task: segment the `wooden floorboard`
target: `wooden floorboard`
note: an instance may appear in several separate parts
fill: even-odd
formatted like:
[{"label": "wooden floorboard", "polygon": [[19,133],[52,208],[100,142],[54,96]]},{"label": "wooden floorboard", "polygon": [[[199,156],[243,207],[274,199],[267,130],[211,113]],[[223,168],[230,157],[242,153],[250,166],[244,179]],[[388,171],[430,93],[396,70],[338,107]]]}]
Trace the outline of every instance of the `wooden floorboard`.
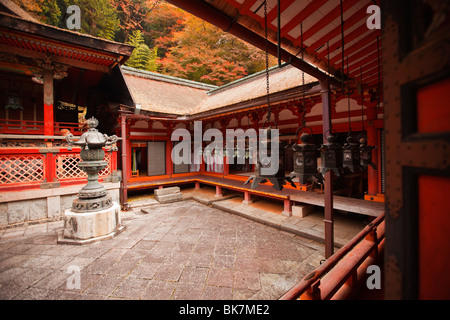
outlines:
[{"label": "wooden floorboard", "polygon": [[[128,190],[150,188],[165,185],[182,184],[199,182],[202,184],[217,185],[227,189],[243,192],[247,191],[253,195],[274,198],[282,200],[290,200],[295,202],[309,204],[324,207],[324,194],[309,191],[307,192],[291,188],[285,188],[281,191],[275,190],[270,184],[260,185],[255,189],[250,189],[250,184],[244,185],[244,181],[217,176],[207,175],[191,175],[193,176],[177,177],[144,181],[128,182]],[[384,210],[384,203],[346,197],[334,195],[333,198],[333,209],[361,214],[375,217],[380,215]]]}]

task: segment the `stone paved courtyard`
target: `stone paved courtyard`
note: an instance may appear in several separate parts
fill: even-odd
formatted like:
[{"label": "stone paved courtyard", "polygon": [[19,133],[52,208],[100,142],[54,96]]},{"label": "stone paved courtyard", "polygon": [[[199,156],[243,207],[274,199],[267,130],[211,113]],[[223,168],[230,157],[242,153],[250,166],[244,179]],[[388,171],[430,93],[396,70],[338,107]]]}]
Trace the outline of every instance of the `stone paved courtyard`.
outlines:
[{"label": "stone paved courtyard", "polygon": [[[57,245],[56,231],[62,229],[62,221],[23,227],[5,232],[0,240],[0,299],[163,299],[186,300],[203,299],[213,300],[252,299],[277,299],[304,276],[316,268],[323,257],[323,246],[315,241],[299,237],[199,203],[191,200],[164,205],[152,206],[150,213],[144,214],[138,210],[123,213],[122,217],[126,230],[114,238],[83,246]],[[69,272],[75,268],[80,270],[80,288],[70,289],[67,285],[76,273]]]}]

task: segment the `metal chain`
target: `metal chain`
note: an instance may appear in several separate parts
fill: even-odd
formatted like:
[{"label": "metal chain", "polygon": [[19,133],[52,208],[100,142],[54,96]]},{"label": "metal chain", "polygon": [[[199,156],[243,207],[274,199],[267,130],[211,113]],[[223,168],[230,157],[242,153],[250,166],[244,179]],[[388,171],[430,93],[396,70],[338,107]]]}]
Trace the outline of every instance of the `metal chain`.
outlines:
[{"label": "metal chain", "polygon": [[[302,126],[305,127],[306,125],[306,116],[305,97],[305,87],[304,89],[305,83],[305,73],[302,69],[302,89],[303,93],[302,104]],[[303,20],[300,25],[301,31],[301,52],[302,52],[301,56],[303,63],[304,61],[304,47],[303,28]]]},{"label": "metal chain", "polygon": [[271,112],[270,97],[269,98],[270,93],[269,72],[269,64],[268,43],[268,32],[267,5],[267,1],[265,0],[264,3],[264,9],[265,37],[265,44],[266,48],[265,52],[266,74],[266,86],[267,98],[268,110],[267,117],[266,121],[270,121],[271,116]]},{"label": "metal chain", "polygon": [[363,82],[362,65],[360,68],[361,87],[361,114],[362,130],[363,134],[365,132],[364,119],[364,89]]},{"label": "metal chain", "polygon": [[350,110],[351,112],[350,103],[350,79],[349,68],[348,55],[347,57],[347,78],[348,76],[347,83],[347,93],[348,107],[348,111],[349,129],[349,136],[352,131],[351,122],[351,117]]}]

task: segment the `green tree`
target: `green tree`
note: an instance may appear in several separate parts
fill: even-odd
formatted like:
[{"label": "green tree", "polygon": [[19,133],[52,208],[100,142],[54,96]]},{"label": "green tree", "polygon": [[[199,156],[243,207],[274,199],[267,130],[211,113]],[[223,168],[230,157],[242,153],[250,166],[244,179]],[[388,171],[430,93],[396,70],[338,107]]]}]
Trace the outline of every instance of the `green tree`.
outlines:
[{"label": "green tree", "polygon": [[110,40],[114,40],[119,27],[119,21],[116,10],[111,4],[109,0],[64,0],[66,5],[65,11],[69,5],[75,4],[79,6],[81,10],[81,32],[94,36]]},{"label": "green tree", "polygon": [[149,71],[157,71],[157,65],[156,61],[157,55],[157,46],[151,50],[145,43],[141,30],[136,30],[129,36],[129,40],[127,43],[135,47],[132,54],[125,64],[128,66]]},{"label": "green tree", "polygon": [[56,26],[59,26],[61,21],[62,16],[61,11],[58,0],[15,0],[13,1],[26,11],[44,23]]}]

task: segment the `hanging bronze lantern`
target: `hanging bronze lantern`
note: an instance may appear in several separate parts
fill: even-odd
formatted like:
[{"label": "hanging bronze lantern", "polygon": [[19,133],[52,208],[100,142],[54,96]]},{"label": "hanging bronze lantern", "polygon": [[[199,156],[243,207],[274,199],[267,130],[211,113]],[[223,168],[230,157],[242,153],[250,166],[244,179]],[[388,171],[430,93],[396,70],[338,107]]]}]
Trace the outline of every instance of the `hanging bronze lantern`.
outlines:
[{"label": "hanging bronze lantern", "polygon": [[373,163],[372,158],[372,152],[376,147],[367,145],[367,139],[365,135],[361,135],[359,140],[360,144],[360,165],[361,165],[363,169],[366,169],[370,165],[373,169],[377,170],[377,166]]},{"label": "hanging bronze lantern", "polygon": [[[312,135],[312,131],[309,127],[311,134],[303,132],[300,138],[302,144],[295,144],[290,148],[294,151],[293,160],[293,164],[294,168],[293,172],[291,172],[289,177],[292,179],[298,176],[300,184],[317,183],[322,183],[322,177],[317,169],[317,164],[318,150],[317,146],[311,143]],[[297,129],[297,137],[299,132],[301,128]]]},{"label": "hanging bronze lantern", "polygon": [[278,157],[277,162],[278,160],[278,170],[273,174],[265,174],[263,169],[268,169],[272,167],[272,157],[271,159],[272,141],[271,131],[269,127],[267,134],[267,140],[259,142],[265,146],[259,150],[259,155],[256,167],[256,175],[251,175],[248,179],[244,184],[245,185],[252,181],[251,189],[256,189],[259,184],[264,183],[268,181],[272,183],[275,190],[281,191],[287,180],[295,189],[296,186],[290,177],[285,177],[285,158],[287,143],[283,142],[279,144]]},{"label": "hanging bronze lantern", "polygon": [[360,156],[360,148],[358,142],[354,137],[349,134],[346,140],[346,144],[342,147],[343,157],[343,169],[352,173],[356,173],[361,171]]},{"label": "hanging bronze lantern", "polygon": [[342,172],[343,160],[342,155],[342,146],[336,142],[336,136],[330,130],[328,137],[327,136],[328,130],[325,134],[325,139],[329,142],[320,148],[321,156],[321,165],[320,169],[323,176],[329,171],[333,171],[336,176],[340,176]]}]

